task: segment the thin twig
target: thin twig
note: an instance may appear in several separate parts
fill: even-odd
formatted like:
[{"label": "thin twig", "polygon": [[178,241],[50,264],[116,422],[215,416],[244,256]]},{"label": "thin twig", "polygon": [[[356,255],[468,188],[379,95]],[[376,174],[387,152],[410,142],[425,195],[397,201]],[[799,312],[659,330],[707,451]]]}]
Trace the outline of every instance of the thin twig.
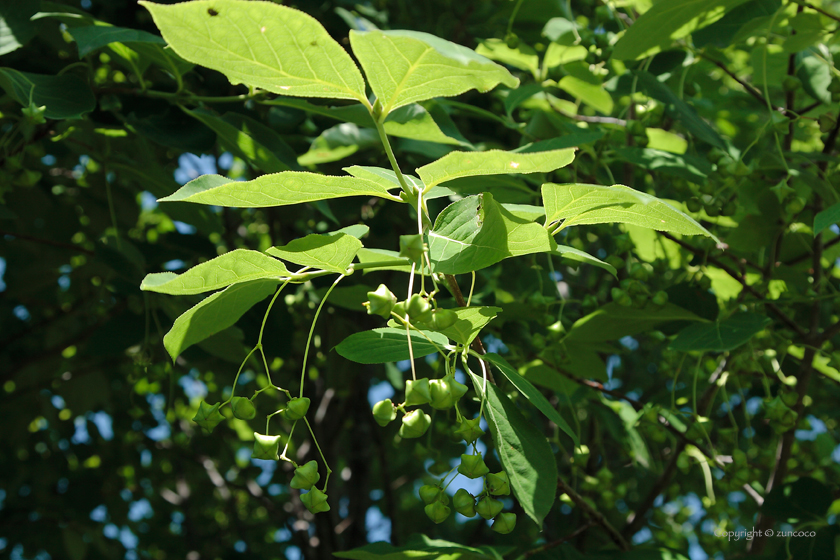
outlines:
[{"label": "thin twig", "polygon": [[[706,256],[708,262],[719,268],[741,284],[745,290],[757,298],[762,300],[766,299],[757,290],[747,283],[745,278],[727,265],[723,263],[718,259],[710,255],[705,255],[705,252],[692,246],[684,241],[673,236],[666,232],[658,232],[664,237],[676,243],[687,250],[695,254]],[[808,334],[801,326],[788,316],[777,306],[771,302],[763,301],[764,305],[778,317],[783,322],[803,339],[807,338]]]},{"label": "thin twig", "polygon": [[613,542],[623,551],[628,551],[631,547],[624,537],[612,526],[602,514],[593,508],[586,502],[584,498],[558,477],[557,485],[559,491],[568,495],[575,504],[593,521],[602,527],[607,533]]},{"label": "thin twig", "polygon": [[556,547],[580,535],[589,528],[594,525],[594,522],[590,520],[589,522],[583,525],[570,534],[555,540],[546,543],[536,548],[530,550],[521,555],[517,560],[525,560],[534,555]]},{"label": "thin twig", "polygon": [[25,234],[11,232],[0,230],[0,235],[5,236],[12,236],[18,239],[55,247],[94,256],[95,252],[84,248],[77,245],[44,239],[39,238]]},{"label": "thin twig", "polygon": [[792,0],[796,3],[807,8],[811,9],[820,13],[827,17],[840,22],[840,17],[839,17],[828,12],[803,0]]}]

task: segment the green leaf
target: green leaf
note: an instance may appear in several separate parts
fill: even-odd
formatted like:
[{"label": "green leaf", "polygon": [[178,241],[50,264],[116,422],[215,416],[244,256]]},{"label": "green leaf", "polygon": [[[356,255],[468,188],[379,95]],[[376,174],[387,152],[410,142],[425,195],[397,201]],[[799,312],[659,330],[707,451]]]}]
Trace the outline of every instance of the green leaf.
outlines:
[{"label": "green leaf", "polygon": [[87,84],[80,78],[73,74],[66,74],[58,76],[34,74],[22,72],[9,68],[0,68],[0,86],[14,100],[25,107],[29,107],[30,101],[37,107],[46,106],[44,117],[51,119],[71,119],[80,118],[86,113],[94,110],[96,106],[96,100]]},{"label": "green leaf", "polygon": [[514,215],[495,201],[489,192],[460,200],[448,206],[437,217],[434,227],[428,234],[430,256],[435,272],[449,274],[461,274],[484,268],[506,258],[538,252],[548,252],[556,249],[557,245],[541,225]]},{"label": "green leaf", "polygon": [[327,176],[314,173],[288,171],[265,175],[251,181],[236,181],[217,175],[203,175],[191,181],[169,196],[158,200],[162,202],[175,202],[180,201],[239,208],[280,206],[352,196],[374,196],[402,203],[400,198],[390,194],[383,186],[371,181],[345,176]]},{"label": "green leaf", "polygon": [[512,115],[513,111],[524,102],[535,95],[544,91],[540,84],[528,83],[517,88],[517,89],[510,91],[504,101],[505,109],[508,116]]},{"label": "green leaf", "polygon": [[531,72],[535,79],[539,79],[539,57],[533,48],[521,42],[516,48],[510,48],[505,41],[495,38],[480,41],[478,46],[475,50],[476,53],[487,58],[503,64]]},{"label": "green leaf", "polygon": [[548,45],[543,61],[543,68],[546,70],[559,66],[573,62],[584,60],[588,54],[587,48],[581,45],[562,45],[556,42],[552,42]]},{"label": "green leaf", "polygon": [[[474,548],[438,539],[432,539],[424,535],[420,534],[411,536],[405,546],[397,547],[385,542],[377,542],[347,551],[333,553],[333,556],[355,560],[407,560],[433,558],[467,560],[487,560],[491,559],[500,560],[502,555],[486,555],[482,549]],[[508,552],[501,548],[502,553]]]},{"label": "green leaf", "polygon": [[243,115],[235,113],[227,113],[221,118],[206,110],[201,108],[193,110],[183,109],[188,114],[206,125],[215,132],[222,147],[266,173],[272,173],[298,169],[295,153],[280,137],[269,128]]},{"label": "green leaf", "polygon": [[559,81],[558,86],[576,99],[600,112],[608,115],[612,112],[614,105],[611,95],[604,88],[600,78],[589,69],[589,65],[583,62],[578,62],[565,67],[568,74]]},{"label": "green leaf", "polygon": [[557,245],[555,249],[550,253],[553,255],[579,262],[593,265],[602,269],[617,277],[617,271],[613,266],[585,252],[569,246]]},{"label": "green leaf", "polygon": [[483,152],[453,152],[431,163],[415,169],[427,188],[461,177],[507,174],[523,174],[554,171],[571,163],[574,159],[574,149],[564,149],[523,154],[498,150],[491,150]]},{"label": "green leaf", "polygon": [[36,27],[29,19],[38,11],[38,2],[19,2],[13,1],[0,3],[0,56],[13,52],[25,44],[36,35]]},{"label": "green leaf", "polygon": [[782,6],[780,0],[751,0],[732,9],[722,18],[713,24],[691,35],[695,47],[702,48],[710,44],[722,48],[729,46],[739,30],[748,22],[760,17],[770,16]]},{"label": "green leaf", "polygon": [[[346,172],[354,177],[374,182],[380,185],[383,189],[391,190],[400,187],[399,180],[393,170],[384,168],[364,166],[353,166],[342,169]],[[415,189],[423,189],[423,184],[418,178],[404,173],[404,178],[409,186]]]},{"label": "green leaf", "polygon": [[614,152],[619,159],[650,170],[683,178],[694,183],[703,183],[708,180],[708,176],[712,171],[712,166],[705,158],[701,158],[687,154],[675,154],[651,148],[621,147]]},{"label": "green leaf", "polygon": [[470,372],[475,391],[486,398],[484,413],[503,467],[509,478],[511,489],[525,512],[540,527],[554,502],[557,490],[557,468],[554,455],[544,435],[530,422],[524,418],[517,408],[497,386],[488,383],[484,394],[484,379]]},{"label": "green leaf", "polygon": [[815,236],[840,220],[840,203],[837,203],[821,211],[814,216],[813,234]]},{"label": "green leaf", "polygon": [[687,327],[681,331],[669,346],[670,349],[680,351],[709,351],[722,352],[732,350],[746,343],[756,334],[762,331],[770,320],[767,316],[754,313],[737,313],[720,322],[694,324]]},{"label": "green leaf", "polygon": [[173,360],[189,347],[231,326],[254,305],[272,294],[278,285],[278,281],[261,279],[232,285],[220,292],[215,293],[206,298],[176,319],[171,329],[164,337],[164,345]]},{"label": "green leaf", "polygon": [[346,51],[332,38],[318,21],[301,11],[269,2],[248,2],[241,0],[198,0],[171,5],[156,4],[144,1],[139,3],[149,10],[163,37],[176,53],[188,61],[222,72],[234,84],[241,83],[282,95],[302,97],[352,99],[367,103],[364,82],[360,72]]},{"label": "green leaf", "polygon": [[[400,361],[410,359],[406,330],[402,329],[386,327],[352,334],[334,348],[342,357],[355,362],[365,364],[373,364]],[[437,348],[427,340],[426,336],[442,348],[449,342],[446,336],[432,331],[424,331],[425,337],[416,331],[411,331],[412,350],[415,358],[423,357],[438,352]]]},{"label": "green leaf", "polygon": [[572,326],[564,340],[569,344],[573,341],[600,342],[619,339],[626,336],[649,330],[660,324],[675,321],[705,321],[691,312],[670,303],[660,306],[649,304],[645,307],[640,309],[621,306],[616,303],[611,303],[603,306],[594,312],[580,319]]},{"label": "green leaf", "polygon": [[633,60],[651,55],[675,41],[722,18],[726,12],[745,2],[747,0],[670,0],[672,1],[655,3],[651,8],[635,21],[615,45],[612,56],[618,60]]},{"label": "green leaf", "polygon": [[507,70],[467,48],[426,33],[403,30],[358,32],[354,30],[349,33],[352,48],[363,68],[384,115],[404,105],[437,97],[452,97],[474,88],[483,93],[501,83],[513,89],[519,82]]},{"label": "green leaf", "polygon": [[761,507],[761,512],[766,515],[771,516],[783,521],[795,518],[802,521],[809,520],[823,520],[832,501],[832,490],[822,482],[810,477],[802,477],[792,482],[775,487],[770,493]]},{"label": "green leaf", "polygon": [[481,358],[490,362],[497,367],[512,384],[544,415],[573,440],[575,447],[580,445],[577,435],[549,402],[528,380],[523,377],[502,357],[494,353],[488,353]]},{"label": "green leaf", "polygon": [[378,133],[373,128],[360,128],[352,123],[343,123],[323,131],[313,142],[307,152],[299,157],[296,161],[301,165],[308,166],[337,161],[350,156],[358,151],[379,145]]},{"label": "green leaf", "polygon": [[610,187],[585,184],[557,184],[547,183],[542,186],[543,201],[546,209],[548,225],[562,220],[562,229],[574,225],[604,223],[626,223],[660,231],[668,231],[686,235],[702,235],[713,237],[711,233],[690,217],[655,197],[622,185],[614,185]]},{"label": "green leaf", "polygon": [[311,234],[295,240],[281,247],[273,247],[267,250],[267,254],[301,265],[339,273],[344,273],[355,257],[362,244],[356,237],[343,233],[338,232],[330,234]]},{"label": "green leaf", "polygon": [[148,274],[141,283],[141,290],[174,295],[192,295],[220,289],[230,285],[259,279],[287,277],[291,275],[282,262],[256,251],[241,249],[237,249],[195,266],[180,275],[170,272]]},{"label": "green leaf", "polygon": [[654,76],[648,72],[636,71],[635,75],[638,79],[638,85],[648,96],[659,101],[664,105],[666,114],[680,122],[693,136],[714,146],[726,150],[726,145],[718,133],[696,113],[693,107],[681,99],[665,84],[661,82]]},{"label": "green leaf", "polygon": [[162,38],[144,31],[106,25],[96,25],[92,26],[76,27],[68,30],[77,44],[80,59],[94,51],[112,43],[148,43],[162,45],[167,44]]},{"label": "green leaf", "polygon": [[450,339],[465,346],[469,346],[484,326],[490,322],[501,310],[501,308],[495,307],[467,307],[450,309],[458,316],[457,321],[449,327],[440,331]]}]

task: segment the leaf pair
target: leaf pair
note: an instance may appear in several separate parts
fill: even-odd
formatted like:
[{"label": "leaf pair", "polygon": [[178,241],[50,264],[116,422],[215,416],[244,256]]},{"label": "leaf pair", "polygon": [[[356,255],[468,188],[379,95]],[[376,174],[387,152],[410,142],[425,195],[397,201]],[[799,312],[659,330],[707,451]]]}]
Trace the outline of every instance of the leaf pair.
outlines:
[{"label": "leaf pair", "polygon": [[[362,74],[347,52],[331,37],[317,20],[298,10],[268,2],[245,2],[241,0],[199,0],[169,6],[145,2],[141,2],[151,13],[165,40],[183,59],[224,73],[231,82],[289,96],[356,100],[369,107]],[[377,31],[361,33],[354,31],[350,34],[351,45],[377,98],[382,121],[393,110],[415,102],[443,96],[454,96],[471,89],[487,91],[500,83],[512,88],[518,86],[518,80],[502,67],[466,48],[428,34],[409,31]]]}]

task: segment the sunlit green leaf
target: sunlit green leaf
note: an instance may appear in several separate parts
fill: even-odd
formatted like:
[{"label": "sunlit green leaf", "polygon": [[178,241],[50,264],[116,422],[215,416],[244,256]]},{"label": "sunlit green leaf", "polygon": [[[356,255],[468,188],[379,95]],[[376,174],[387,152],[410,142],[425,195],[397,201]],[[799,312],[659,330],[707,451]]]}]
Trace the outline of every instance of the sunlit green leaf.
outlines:
[{"label": "sunlit green leaf", "polygon": [[509,87],[517,87],[518,81],[507,70],[484,57],[467,48],[426,33],[403,30],[358,32],[350,31],[350,41],[354,52],[361,64],[385,115],[404,105],[437,97],[451,97],[472,89],[484,92],[501,83]]},{"label": "sunlit green leaf", "polygon": [[218,175],[203,175],[186,184],[173,194],[159,200],[169,202],[183,201],[231,207],[264,207],[279,206],[353,196],[374,196],[400,202],[399,198],[391,194],[380,185],[374,182],[347,176],[327,176],[313,173],[290,171],[265,175],[251,181],[234,181]]},{"label": "sunlit green leaf", "polygon": [[140,2],[149,11],[167,43],[185,60],[222,72],[234,84],[242,83],[279,94],[288,96],[352,99],[366,102],[364,82],[359,70],[345,50],[332,38],[318,21],[301,11],[274,3],[251,3],[238,0],[197,0],[171,5]]},{"label": "sunlit green leaf", "polygon": [[492,38],[484,40],[480,42],[475,51],[478,54],[494,61],[527,71],[533,75],[535,79],[539,79],[539,58],[536,52],[533,48],[520,42],[518,46],[514,48],[510,48],[504,40]]},{"label": "sunlit green leaf", "polygon": [[468,346],[478,334],[501,310],[501,308],[495,307],[474,307],[455,308],[451,310],[458,316],[458,320],[451,326],[440,331],[450,339],[458,343]]},{"label": "sunlit green leaf", "polygon": [[713,235],[690,217],[657,198],[622,185],[614,185],[610,187],[584,184],[557,184],[547,183],[542,186],[543,199],[547,214],[547,223],[562,221],[564,228],[574,225],[604,223],[626,223],[660,231],[669,231],[686,235],[702,235],[711,236]]},{"label": "sunlit green leaf", "polygon": [[416,170],[419,176],[428,188],[460,177],[506,174],[522,174],[553,171],[569,164],[574,160],[574,149],[563,149],[523,154],[496,150],[481,152],[453,152]]},{"label": "sunlit green leaf", "polygon": [[182,274],[168,272],[148,274],[140,285],[142,290],[175,295],[184,295],[197,294],[226,287],[232,284],[259,279],[288,277],[290,274],[282,262],[259,252],[245,249],[237,249],[191,268]]},{"label": "sunlit green leaf", "polygon": [[338,232],[326,235],[313,234],[294,240],[286,245],[268,249],[267,253],[282,259],[301,265],[339,273],[343,273],[354,259],[362,244],[356,237],[343,233]]}]

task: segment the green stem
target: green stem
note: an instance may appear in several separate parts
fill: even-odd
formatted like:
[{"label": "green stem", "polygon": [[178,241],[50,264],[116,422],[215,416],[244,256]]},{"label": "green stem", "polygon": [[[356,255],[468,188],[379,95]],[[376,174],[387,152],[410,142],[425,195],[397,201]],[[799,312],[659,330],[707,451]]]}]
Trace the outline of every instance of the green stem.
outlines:
[{"label": "green stem", "polygon": [[[413,191],[408,185],[400,169],[389,141],[382,122],[373,115],[372,115],[376,128],[390,163],[396,175],[402,189],[407,196],[413,196]],[[422,211],[418,207],[418,212]]]},{"label": "green stem", "polygon": [[256,345],[246,356],[242,362],[238,370],[234,380],[231,392],[229,399],[224,402],[220,406],[220,408],[230,402],[235,394],[236,387],[238,382],[238,379],[244,367],[248,360],[257,348]]},{"label": "green stem", "polygon": [[303,362],[300,383],[300,397],[303,397],[305,375],[306,371],[306,365],[311,341],[316,323],[323,306],[332,291],[339,282],[346,276],[340,275],[325,294],[320,303],[317,309],[311,325],[306,346]]},{"label": "green stem", "polygon": [[326,493],[329,478],[332,472],[321,449],[309,422],[307,418],[302,418],[305,422],[313,439],[313,441],[326,468],[326,475],[322,492]]}]

